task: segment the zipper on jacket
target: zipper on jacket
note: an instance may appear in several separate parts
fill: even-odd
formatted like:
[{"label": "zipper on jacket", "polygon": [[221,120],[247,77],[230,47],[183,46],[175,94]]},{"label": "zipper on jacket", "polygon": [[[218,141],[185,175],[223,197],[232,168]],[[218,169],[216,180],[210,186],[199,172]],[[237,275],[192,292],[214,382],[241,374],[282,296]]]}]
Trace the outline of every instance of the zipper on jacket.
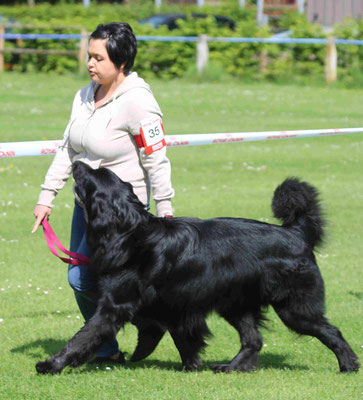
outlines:
[{"label": "zipper on jacket", "polygon": [[92,118],[97,110],[95,109],[94,109],[88,118],[86,125],[82,133],[80,143],[83,150],[87,153],[84,146],[84,140],[86,131],[89,125]]}]

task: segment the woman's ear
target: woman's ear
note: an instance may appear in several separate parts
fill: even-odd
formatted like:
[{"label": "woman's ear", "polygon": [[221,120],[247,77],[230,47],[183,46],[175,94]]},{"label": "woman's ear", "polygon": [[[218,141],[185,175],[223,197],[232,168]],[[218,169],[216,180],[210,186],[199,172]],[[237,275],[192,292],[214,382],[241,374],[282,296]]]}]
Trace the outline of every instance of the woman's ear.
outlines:
[{"label": "woman's ear", "polygon": [[119,69],[119,71],[125,75],[126,75],[124,70],[126,63],[125,61],[124,63],[122,63]]}]

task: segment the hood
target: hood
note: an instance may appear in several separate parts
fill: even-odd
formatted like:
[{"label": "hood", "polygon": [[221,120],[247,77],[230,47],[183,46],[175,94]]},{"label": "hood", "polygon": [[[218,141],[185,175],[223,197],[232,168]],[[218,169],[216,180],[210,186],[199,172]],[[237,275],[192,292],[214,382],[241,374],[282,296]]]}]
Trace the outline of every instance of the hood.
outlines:
[{"label": "hood", "polygon": [[[102,106],[103,106],[113,101],[127,92],[134,89],[138,89],[142,88],[152,93],[150,86],[143,80],[145,79],[140,78],[136,72],[130,72],[128,76],[125,79],[119,86],[114,93]],[[94,100],[94,95],[96,91],[99,86],[100,85],[94,82],[90,82],[89,89],[87,95],[87,102],[92,103]]]},{"label": "hood", "polygon": [[131,90],[138,88],[142,88],[152,93],[150,87],[144,80],[144,79],[140,78],[136,72],[130,72],[129,74],[116,90],[114,94],[115,98]]}]

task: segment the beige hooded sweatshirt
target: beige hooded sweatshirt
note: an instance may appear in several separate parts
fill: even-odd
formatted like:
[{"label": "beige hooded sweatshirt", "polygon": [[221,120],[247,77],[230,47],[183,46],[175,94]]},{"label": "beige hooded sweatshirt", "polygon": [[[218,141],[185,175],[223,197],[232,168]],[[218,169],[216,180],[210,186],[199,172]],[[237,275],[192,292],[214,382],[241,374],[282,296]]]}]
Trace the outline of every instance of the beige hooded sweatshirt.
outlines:
[{"label": "beige hooded sweatshirt", "polygon": [[94,99],[98,84],[92,82],[76,94],[73,104],[71,116],[65,131],[62,145],[58,148],[57,153],[46,175],[37,204],[45,205],[51,207],[54,199],[60,189],[62,189],[71,174],[72,163],[78,160],[85,162],[93,168],[105,167],[113,171],[123,180],[131,183],[135,193],[143,204],[149,205],[151,187],[156,206],[157,216],[172,215],[171,199],[174,193],[171,183],[171,170],[170,163],[166,155],[166,146],[149,154],[145,154],[145,149],[137,146],[134,136],[140,134],[141,121],[161,119],[162,113],[148,85],[143,79],[139,78],[136,72],[132,72],[125,79],[112,96],[101,106],[95,110]]}]

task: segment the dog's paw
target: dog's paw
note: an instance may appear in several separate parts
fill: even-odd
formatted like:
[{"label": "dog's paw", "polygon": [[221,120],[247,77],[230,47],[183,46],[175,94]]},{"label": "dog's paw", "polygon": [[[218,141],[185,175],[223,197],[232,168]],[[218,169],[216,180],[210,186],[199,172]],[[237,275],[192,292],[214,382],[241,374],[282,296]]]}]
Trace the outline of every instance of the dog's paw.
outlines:
[{"label": "dog's paw", "polygon": [[222,372],[227,373],[233,371],[233,370],[230,365],[231,364],[213,364],[212,366],[211,364],[211,369],[216,373]]},{"label": "dog's paw", "polygon": [[188,362],[186,362],[183,366],[183,370],[187,372],[192,372],[197,370],[204,364],[198,359]]},{"label": "dog's paw", "polygon": [[356,372],[359,370],[360,366],[360,365],[357,359],[356,360],[352,360],[349,364],[342,366],[340,366],[340,372],[343,373],[347,373]]},{"label": "dog's paw", "polygon": [[248,362],[240,365],[232,365],[232,363],[228,364],[212,364],[211,369],[216,373],[222,372],[227,373],[234,371],[247,372],[251,372],[256,370],[256,365],[257,364]]},{"label": "dog's paw", "polygon": [[36,369],[38,373],[45,374],[51,374],[60,373],[62,370],[62,368],[55,362],[51,360],[47,360],[43,362],[38,362],[36,365]]},{"label": "dog's paw", "polygon": [[358,357],[348,346],[348,351],[342,354],[344,355],[338,359],[339,362],[340,372],[343,373],[357,372],[359,370],[360,366],[359,362]]}]

